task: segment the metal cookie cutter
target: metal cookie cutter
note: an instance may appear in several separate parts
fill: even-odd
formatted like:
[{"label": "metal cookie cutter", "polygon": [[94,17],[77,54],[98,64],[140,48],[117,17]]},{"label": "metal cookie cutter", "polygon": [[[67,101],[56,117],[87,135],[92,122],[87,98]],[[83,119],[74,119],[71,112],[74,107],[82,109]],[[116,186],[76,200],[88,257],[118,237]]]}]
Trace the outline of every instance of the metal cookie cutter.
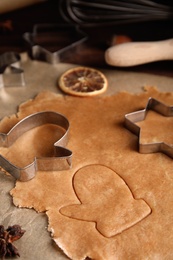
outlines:
[{"label": "metal cookie cutter", "polygon": [[149,110],[152,110],[159,113],[160,114],[167,117],[172,117],[173,115],[173,106],[168,106],[155,99],[150,97],[148,101],[147,105],[145,109],[130,113],[125,115],[125,124],[126,128],[139,137],[139,152],[144,154],[149,153],[161,152],[164,153],[172,158],[173,158],[173,146],[167,144],[163,142],[157,142],[153,143],[145,144],[140,143],[140,127],[135,124],[137,122],[145,120],[146,115]]},{"label": "metal cookie cutter", "polygon": [[38,170],[43,171],[63,170],[71,167],[71,162],[72,152],[65,148],[68,140],[69,127],[69,123],[66,117],[58,113],[51,111],[45,111],[29,115],[20,121],[6,134],[0,132],[0,146],[4,147],[8,147],[12,145],[22,134],[38,126],[46,124],[53,124],[57,125],[65,130],[64,134],[54,145],[54,157],[49,157],[35,158],[33,162],[23,168],[20,168],[14,165],[1,155],[0,156],[0,166],[8,172],[15,178],[21,181],[27,181],[33,178]]},{"label": "metal cookie cutter", "polygon": [[7,52],[0,55],[0,87],[16,85],[23,86],[25,85],[24,74],[24,72],[22,68],[21,70],[20,63],[20,56],[18,53],[12,52]]},{"label": "metal cookie cutter", "polygon": [[[56,64],[60,62],[67,62],[74,53],[77,48],[85,41],[88,39],[87,35],[83,33],[83,32],[79,30],[78,26],[74,25],[64,24],[63,25],[57,24],[38,24],[33,27],[33,32],[31,33],[28,32],[24,33],[23,37],[27,45],[28,53],[32,59],[44,61],[52,64]],[[48,47],[49,45],[49,51]]]}]

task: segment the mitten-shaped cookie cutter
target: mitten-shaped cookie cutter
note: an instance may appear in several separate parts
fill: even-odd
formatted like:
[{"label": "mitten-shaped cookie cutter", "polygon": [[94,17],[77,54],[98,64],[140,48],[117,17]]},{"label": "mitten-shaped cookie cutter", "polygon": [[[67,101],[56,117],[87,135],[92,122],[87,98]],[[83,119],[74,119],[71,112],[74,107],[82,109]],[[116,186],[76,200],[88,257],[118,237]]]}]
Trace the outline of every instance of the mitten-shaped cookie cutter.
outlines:
[{"label": "mitten-shaped cookie cutter", "polygon": [[130,113],[125,115],[125,124],[126,128],[139,137],[139,152],[144,154],[149,153],[161,152],[164,153],[172,158],[173,158],[173,145],[169,145],[163,142],[156,142],[152,143],[144,144],[140,142],[140,127],[136,124],[137,122],[145,120],[148,110],[152,110],[166,117],[172,117],[173,115],[173,106],[168,106],[157,100],[151,97],[150,97],[148,101],[147,105],[145,109]]},{"label": "mitten-shaped cookie cutter", "polygon": [[10,162],[4,157],[0,154],[0,166],[9,173],[16,179],[23,181],[27,181],[35,177],[37,171],[55,171],[67,169],[71,168],[71,162],[72,152],[65,148],[68,140],[69,128],[69,123],[66,117],[61,114],[51,111],[45,111],[41,112],[35,113],[26,117],[17,123],[7,134],[3,133],[0,133],[0,146],[5,147],[10,147],[21,135],[30,130],[36,127],[46,124],[53,124],[58,126],[62,129],[64,129],[64,133],[58,141],[54,143],[54,157],[47,157],[35,158],[31,164],[27,165],[23,168],[18,167]]}]

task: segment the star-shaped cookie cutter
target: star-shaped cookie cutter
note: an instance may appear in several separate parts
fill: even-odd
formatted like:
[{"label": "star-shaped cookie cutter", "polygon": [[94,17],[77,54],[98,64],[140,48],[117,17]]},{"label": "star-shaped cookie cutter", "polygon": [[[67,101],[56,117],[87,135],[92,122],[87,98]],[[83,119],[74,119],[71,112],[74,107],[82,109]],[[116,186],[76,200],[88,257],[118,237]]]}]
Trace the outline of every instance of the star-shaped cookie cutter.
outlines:
[{"label": "star-shaped cookie cutter", "polygon": [[168,145],[167,143],[161,142],[156,142],[152,143],[144,144],[140,142],[140,127],[136,124],[137,122],[145,120],[148,110],[152,110],[166,117],[172,117],[173,115],[173,106],[168,106],[157,100],[151,97],[150,97],[147,104],[145,109],[130,113],[125,115],[125,124],[126,128],[139,137],[139,152],[144,154],[149,153],[153,153],[160,152],[164,153],[172,158],[173,158],[173,145]]},{"label": "star-shaped cookie cutter", "polygon": [[0,166],[9,173],[16,179],[22,181],[27,181],[35,177],[37,170],[44,171],[57,171],[71,168],[71,162],[72,152],[65,148],[68,140],[69,128],[69,123],[66,117],[61,114],[51,111],[45,111],[41,112],[35,113],[26,117],[17,123],[7,134],[3,133],[0,133],[0,147],[10,147],[21,135],[30,130],[36,127],[46,124],[53,124],[58,126],[66,131],[58,141],[54,143],[54,157],[47,157],[35,158],[31,164],[27,165],[23,168],[18,167],[10,162],[4,157],[0,154]]},{"label": "star-shaped cookie cutter", "polygon": [[20,62],[21,59],[19,54],[14,52],[6,52],[0,55],[0,87],[11,86],[15,86],[13,85],[20,86],[25,86],[24,71],[21,67]]},{"label": "star-shaped cookie cutter", "polygon": [[[56,64],[62,62],[69,62],[69,58],[73,55],[77,48],[79,48],[81,44],[87,40],[88,36],[84,32],[80,30],[78,26],[71,24],[36,24],[33,28],[33,32],[24,32],[23,37],[27,46],[29,56],[33,59],[47,62],[51,64]],[[51,44],[51,50],[46,47]]]}]

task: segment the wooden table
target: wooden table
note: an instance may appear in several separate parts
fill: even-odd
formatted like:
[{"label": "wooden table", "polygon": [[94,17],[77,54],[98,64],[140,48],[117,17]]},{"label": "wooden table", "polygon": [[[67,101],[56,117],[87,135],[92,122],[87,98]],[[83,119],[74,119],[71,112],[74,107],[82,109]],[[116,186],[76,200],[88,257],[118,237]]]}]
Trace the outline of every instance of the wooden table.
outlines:
[{"label": "wooden table", "polygon": [[[138,23],[114,25],[114,26],[89,27],[85,25],[80,28],[89,36],[89,37],[87,42],[80,46],[75,54],[65,61],[71,63],[99,67],[103,67],[110,68],[105,64],[104,57],[104,52],[109,46],[111,37],[114,35],[127,35],[134,41],[144,41],[169,39],[173,37],[173,29],[172,31],[173,20],[167,20],[163,21],[152,21]],[[26,51],[26,44],[23,38],[23,34],[26,32],[32,32],[34,24],[63,24],[67,22],[61,17],[57,0],[49,0],[20,9],[3,14],[0,15],[0,54],[8,51],[12,51],[20,53]],[[126,68],[127,71],[145,72],[149,73],[169,76],[173,77],[173,61],[163,61],[159,62],[155,62],[150,64],[138,66],[130,68]],[[46,47],[49,48],[48,42]]]}]

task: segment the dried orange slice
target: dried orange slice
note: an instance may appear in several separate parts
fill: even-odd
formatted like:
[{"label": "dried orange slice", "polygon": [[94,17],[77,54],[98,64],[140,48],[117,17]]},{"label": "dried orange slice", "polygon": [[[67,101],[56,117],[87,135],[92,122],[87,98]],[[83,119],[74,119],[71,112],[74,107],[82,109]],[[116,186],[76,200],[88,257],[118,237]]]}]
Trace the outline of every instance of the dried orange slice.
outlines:
[{"label": "dried orange slice", "polygon": [[62,74],[59,80],[59,86],[61,90],[68,94],[79,96],[92,96],[100,94],[106,91],[108,83],[106,78],[104,74],[98,70],[93,68],[85,67],[76,67],[68,70]]}]

